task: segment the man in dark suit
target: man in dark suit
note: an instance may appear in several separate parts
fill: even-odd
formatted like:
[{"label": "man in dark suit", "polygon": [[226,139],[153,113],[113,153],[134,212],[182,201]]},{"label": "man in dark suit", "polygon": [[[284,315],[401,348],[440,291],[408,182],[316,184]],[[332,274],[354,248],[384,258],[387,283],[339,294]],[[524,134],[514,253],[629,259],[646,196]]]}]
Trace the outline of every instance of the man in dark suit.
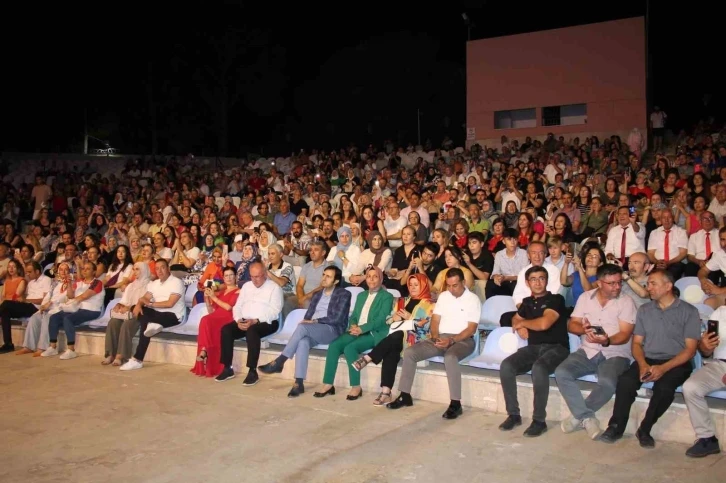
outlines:
[{"label": "man in dark suit", "polygon": [[342,273],[338,267],[330,266],[324,270],[321,282],[323,289],[313,295],[304,318],[297,327],[291,338],[278,358],[273,361],[258,368],[261,372],[269,374],[282,372],[284,363],[295,355],[296,360],[295,369],[295,382],[287,397],[296,397],[305,391],[303,383],[307,372],[309,350],[320,344],[329,344],[335,340],[346,330],[351,300],[351,292],[341,287]]}]

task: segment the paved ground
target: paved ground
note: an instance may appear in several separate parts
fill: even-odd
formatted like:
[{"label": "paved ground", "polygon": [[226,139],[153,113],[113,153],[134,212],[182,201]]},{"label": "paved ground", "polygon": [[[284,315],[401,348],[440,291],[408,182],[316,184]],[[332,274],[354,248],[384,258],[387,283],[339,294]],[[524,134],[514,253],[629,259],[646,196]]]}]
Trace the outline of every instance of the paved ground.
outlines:
[{"label": "paved ground", "polygon": [[503,417],[465,408],[464,416],[454,422],[441,419],[444,406],[424,402],[398,412],[371,406],[371,393],[356,402],[345,401],[346,390],[320,400],[312,397],[313,388],[296,401],[286,398],[289,382],[267,377],[252,389],[241,386],[241,377],[222,384],[192,376],[181,366],[156,364],[130,374],[100,365],[100,357],[86,356],[69,362],[10,355],[0,356],[0,401],[4,410],[0,423],[0,481],[49,482],[242,482],[386,482],[390,481],[449,482],[662,482],[672,481],[723,482],[726,474],[726,458],[722,456],[696,461],[684,457],[685,445],[666,443],[649,452],[640,448],[631,436],[613,447],[587,440],[585,433],[566,436],[552,423],[549,432],[536,440],[524,439],[521,431],[505,435],[496,429]]}]

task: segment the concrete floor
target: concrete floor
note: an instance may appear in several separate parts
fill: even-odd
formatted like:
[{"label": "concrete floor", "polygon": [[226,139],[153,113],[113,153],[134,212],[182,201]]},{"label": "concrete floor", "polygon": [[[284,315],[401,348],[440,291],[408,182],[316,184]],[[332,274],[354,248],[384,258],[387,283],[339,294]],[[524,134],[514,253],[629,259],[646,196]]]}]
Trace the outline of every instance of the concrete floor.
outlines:
[{"label": "concrete floor", "polygon": [[465,408],[464,416],[453,422],[441,419],[445,406],[417,401],[414,407],[395,411],[371,406],[372,393],[355,402],[345,401],[345,387],[335,396],[319,400],[312,397],[313,387],[296,401],[286,398],[289,382],[267,377],[254,387],[242,387],[242,377],[220,384],[191,375],[183,366],[152,363],[140,371],[126,373],[100,365],[101,357],[83,356],[71,361],[0,355],[0,400],[4,411],[0,424],[0,481],[49,482],[241,482],[378,482],[399,481],[440,482],[607,482],[725,481],[726,459],[723,455],[695,461],[684,457],[685,445],[665,442],[652,451],[642,450],[631,436],[613,446],[589,441],[583,432],[564,436],[555,422],[544,436],[534,440],[522,438],[523,428],[505,435],[496,429],[503,416]]}]

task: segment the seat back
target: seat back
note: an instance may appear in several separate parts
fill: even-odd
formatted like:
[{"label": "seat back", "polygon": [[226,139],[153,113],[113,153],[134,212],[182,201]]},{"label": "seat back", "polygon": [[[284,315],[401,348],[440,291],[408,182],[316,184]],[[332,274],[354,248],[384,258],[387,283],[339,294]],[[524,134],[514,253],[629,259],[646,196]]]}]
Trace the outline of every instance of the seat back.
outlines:
[{"label": "seat back", "polygon": [[481,308],[481,314],[479,322],[480,328],[489,329],[500,327],[500,321],[502,314],[509,312],[516,311],[517,308],[512,297],[506,296],[494,296],[485,301]]},{"label": "seat back", "polygon": [[699,316],[702,321],[704,320],[708,320],[708,319],[714,311],[715,310],[711,307],[707,305],[700,303],[696,303],[698,304],[693,304],[699,312]]},{"label": "seat back", "polygon": [[701,281],[696,277],[685,277],[676,281],[675,286],[680,290],[680,299],[693,304],[701,304],[707,297],[701,288]]},{"label": "seat back", "polygon": [[570,333],[568,333],[569,341],[570,352],[572,353],[578,350],[581,345],[581,338],[578,336],[574,334]]},{"label": "seat back", "polygon": [[285,320],[281,330],[280,330],[275,334],[266,339],[268,342],[276,344],[285,345],[290,339],[296,328],[304,317],[306,310],[304,309],[296,309],[289,313]]},{"label": "seat back", "polygon": [[364,291],[361,287],[350,286],[345,289],[351,292],[351,302],[349,312],[349,314],[352,314],[355,306],[358,295]]},{"label": "seat back", "polygon": [[395,289],[387,289],[388,292],[395,298],[400,298],[401,296],[401,294],[399,290]]},{"label": "seat back", "polygon": [[206,303],[200,303],[193,307],[188,313],[182,320],[181,324],[164,330],[164,332],[174,333],[175,334],[197,336],[199,332],[199,326],[202,318],[209,313]]},{"label": "seat back", "polygon": [[186,307],[191,308],[193,303],[194,297],[197,291],[198,291],[197,285],[198,284],[194,283],[189,285],[186,289],[184,298],[185,304]]},{"label": "seat back", "polygon": [[[512,329],[508,327],[500,327],[492,331],[487,338],[482,353],[494,358],[498,358],[500,362],[520,348],[528,345],[527,340],[523,339],[517,334],[512,332]],[[511,335],[516,337],[516,345],[512,343]]]},{"label": "seat back", "polygon": [[88,322],[87,326],[94,328],[105,328],[108,324],[111,318],[111,312],[115,306],[119,303],[121,299],[119,297],[118,299],[114,299],[107,305],[103,314],[100,318]]}]

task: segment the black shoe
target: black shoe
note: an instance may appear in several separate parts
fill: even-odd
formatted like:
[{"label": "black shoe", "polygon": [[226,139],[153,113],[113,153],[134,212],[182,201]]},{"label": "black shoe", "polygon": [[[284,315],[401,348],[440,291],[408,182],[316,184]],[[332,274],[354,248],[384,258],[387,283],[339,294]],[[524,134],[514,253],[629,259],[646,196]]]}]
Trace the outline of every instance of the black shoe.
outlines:
[{"label": "black shoe", "polygon": [[258,366],[258,370],[266,374],[281,373],[283,370],[283,366],[280,365],[279,366],[275,360],[264,365]]},{"label": "black shoe", "polygon": [[611,444],[615,443],[617,440],[621,439],[623,435],[617,431],[617,428],[613,426],[608,426],[608,428],[600,435],[599,440],[606,443]]},{"label": "black shoe", "polygon": [[523,434],[526,437],[537,437],[541,435],[547,431],[547,427],[546,422],[533,420],[529,427],[528,427]]},{"label": "black shoe", "polygon": [[442,418],[451,420],[455,419],[463,414],[463,410],[461,405],[455,407],[450,405],[442,416]]},{"label": "black shoe", "polygon": [[252,386],[258,383],[259,381],[259,377],[255,369],[250,369],[246,377],[243,382],[243,386]]},{"label": "black shoe", "polygon": [[350,394],[346,396],[346,400],[350,401],[354,401],[358,399],[363,395],[363,391],[361,390],[358,395],[352,396],[354,395],[350,395]]},{"label": "black shoe", "polygon": [[635,435],[638,440],[641,447],[649,449],[655,448],[655,441],[649,433],[645,432],[638,428]]},{"label": "black shoe", "polygon": [[385,406],[390,409],[398,409],[402,407],[408,407],[413,406],[412,398],[408,395],[400,394],[395,400]]},{"label": "black shoe", "polygon": [[503,431],[509,431],[513,429],[513,428],[522,424],[521,416],[517,415],[509,415],[505,421],[499,425],[499,429]]},{"label": "black shoe", "polygon": [[706,456],[720,453],[720,449],[718,439],[714,436],[710,438],[701,438],[695,441],[694,445],[686,451],[686,456],[696,458],[701,458]]},{"label": "black shoe", "polygon": [[216,383],[217,382],[223,382],[234,378],[235,377],[235,373],[234,372],[231,368],[227,367],[215,378]]},{"label": "black shoe", "polygon": [[304,386],[303,384],[295,383],[289,392],[287,396],[291,398],[297,397],[305,392]]},{"label": "black shoe", "polygon": [[4,345],[0,346],[0,354],[8,353],[11,352],[15,351],[15,348],[13,344],[2,344]]},{"label": "black shoe", "polygon": [[312,395],[315,397],[320,398],[324,397],[328,395],[335,395],[335,387],[331,385],[331,388],[326,391],[322,392],[316,392]]}]

